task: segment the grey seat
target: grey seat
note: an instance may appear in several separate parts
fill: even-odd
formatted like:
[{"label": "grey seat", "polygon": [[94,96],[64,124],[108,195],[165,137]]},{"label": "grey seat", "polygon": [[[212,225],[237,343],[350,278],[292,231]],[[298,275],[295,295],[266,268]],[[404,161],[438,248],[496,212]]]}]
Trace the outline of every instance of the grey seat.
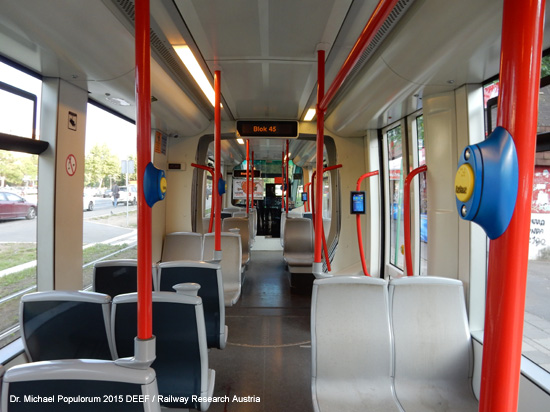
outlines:
[{"label": "grey seat", "polygon": [[299,218],[303,217],[303,215],[301,211],[300,211],[293,210],[288,213],[288,217],[285,212],[281,213],[280,230],[280,243],[284,248],[284,233],[286,220],[290,218]]},{"label": "grey seat", "polygon": [[314,257],[314,238],[312,220],[305,218],[291,218],[286,219],[284,233],[284,242],[283,257],[288,265],[290,273],[312,273],[312,265]]},{"label": "grey seat", "polygon": [[[0,409],[5,412],[59,412],[72,411],[95,412],[99,410],[113,412],[135,411],[144,412],[160,412],[158,397],[157,383],[154,369],[131,369],[119,366],[112,361],[90,360],[60,360],[33,363],[14,366],[5,373],[3,382]],[[53,402],[37,401],[24,401],[29,398],[34,399],[53,399]],[[89,397],[86,402],[77,402],[78,397]],[[59,400],[58,396],[63,396],[67,400]]]},{"label": "grey seat", "polygon": [[158,267],[158,291],[174,291],[173,286],[182,283],[196,283],[201,285],[198,295],[202,300],[207,338],[207,344],[209,348],[217,348],[222,349],[226,347],[228,329],[225,323],[225,308],[223,284],[220,264],[202,262],[186,261],[170,262],[160,263]]},{"label": "grey seat", "polygon": [[20,314],[21,336],[28,359],[32,362],[50,360],[87,358],[88,359],[113,359],[113,355],[110,334],[110,296],[101,293],[77,291],[50,291],[31,293],[23,296],[20,303]]},{"label": "grey seat", "polygon": [[[137,292],[137,259],[120,259],[118,260],[112,260],[97,262],[94,266],[92,287],[92,291],[106,294],[112,297],[121,294]],[[156,267],[152,267],[152,272],[151,281],[153,282],[156,271]]]},{"label": "grey seat", "polygon": [[164,262],[171,261],[188,260],[201,261],[203,253],[203,243],[202,234],[193,232],[174,232],[165,235],[161,261]]},{"label": "grey seat", "polygon": [[398,412],[401,410],[393,394],[392,373],[392,352],[388,300],[387,282],[381,278],[336,276],[338,277],[314,280],[312,295],[311,328],[312,356],[312,392],[313,404],[315,412],[334,411],[347,411],[351,412],[376,411]]},{"label": "grey seat", "polygon": [[222,232],[228,232],[232,229],[239,229],[239,233],[241,237],[242,256],[242,260],[241,264],[244,265],[248,264],[250,258],[250,254],[251,236],[249,229],[250,227],[249,222],[249,218],[245,217],[232,217],[223,220],[222,227]]},{"label": "grey seat", "polygon": [[[208,409],[210,402],[207,398],[212,396],[214,387],[215,371],[208,368],[208,352],[204,316],[201,298],[172,292],[152,292],[153,334],[156,338],[156,358],[151,367],[156,371],[159,394],[165,397],[161,402],[162,406],[172,408],[193,408],[203,411]],[[137,293],[116,296],[113,300],[112,317],[112,332],[116,357],[132,357],[134,353],[134,339],[137,335]]]},{"label": "grey seat", "polygon": [[390,281],[390,310],[394,339],[395,361],[395,389],[398,400],[407,412],[434,411],[462,412],[478,410],[478,402],[475,398],[472,387],[473,353],[471,338],[468,327],[463,287],[460,281],[453,279],[423,276],[397,279]]},{"label": "grey seat", "polygon": [[[241,236],[235,233],[221,232],[221,239],[222,258],[220,262],[223,282],[225,306],[231,306],[237,302],[241,294],[241,277],[242,255]],[[214,257],[215,241],[215,233],[209,233],[204,236],[204,261],[213,261]]]},{"label": "grey seat", "polygon": [[244,208],[233,206],[229,207],[227,207],[222,210],[222,212],[232,213],[235,212],[242,211],[243,209]]}]

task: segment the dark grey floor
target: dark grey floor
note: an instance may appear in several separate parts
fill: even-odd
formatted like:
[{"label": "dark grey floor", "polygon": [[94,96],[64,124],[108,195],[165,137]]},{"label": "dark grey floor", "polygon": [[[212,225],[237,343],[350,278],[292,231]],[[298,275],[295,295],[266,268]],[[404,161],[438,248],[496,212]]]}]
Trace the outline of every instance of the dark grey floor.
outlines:
[{"label": "dark grey floor", "polygon": [[[216,377],[214,395],[220,397],[229,396],[229,402],[216,402],[211,404],[209,411],[217,412],[280,411],[312,411],[311,384],[310,308],[311,300],[310,291],[302,290],[291,292],[288,272],[284,268],[282,252],[274,251],[253,251],[246,275],[241,297],[235,306],[226,309],[226,324],[229,328],[228,345],[224,350],[211,350],[209,356],[210,367],[216,371]],[[234,396],[242,398],[240,403]]]}]

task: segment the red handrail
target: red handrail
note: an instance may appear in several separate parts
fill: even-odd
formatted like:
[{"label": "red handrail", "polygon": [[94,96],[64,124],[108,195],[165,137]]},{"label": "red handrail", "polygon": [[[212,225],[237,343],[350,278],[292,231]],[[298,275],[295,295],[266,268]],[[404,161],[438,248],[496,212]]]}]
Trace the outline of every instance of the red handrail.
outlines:
[{"label": "red handrail", "polygon": [[138,0],[135,5],[135,53],[136,109],[138,177],[141,181],[138,185],[138,251],[137,255],[138,263],[138,296],[137,309],[138,313],[137,336],[139,340],[147,340],[152,338],[152,290],[151,286],[152,254],[152,243],[151,208],[147,205],[144,194],[143,179],[147,164],[151,161],[151,93],[150,58],[150,6],[148,0]]},{"label": "red handrail", "polygon": [[304,205],[305,212],[309,212],[311,210],[310,203],[310,191],[309,189],[311,185],[311,182],[309,182],[305,184],[304,189],[306,190],[307,196],[307,200],[305,204]]},{"label": "red handrail", "polygon": [[[324,113],[327,109],[330,102],[334,97],[349,74],[367,47],[395,6],[399,0],[380,0],[363,30],[342,66],[325,95],[318,101],[318,110],[317,117],[320,111]],[[324,63],[324,55],[323,60]]]},{"label": "red handrail", "polygon": [[[213,200],[213,205],[211,206],[211,210],[209,222],[209,226],[208,233],[212,232],[214,213],[215,215],[216,199],[214,196],[214,189],[212,198]],[[214,187],[214,169],[210,167],[193,163],[192,162],[191,166],[197,168],[208,171],[212,175],[213,185]]]},{"label": "red handrail", "polygon": [[290,181],[289,176],[289,141],[287,138],[286,143],[286,186],[285,184],[286,190],[286,213],[288,217],[289,207],[289,185]]},{"label": "red handrail", "polygon": [[252,208],[254,208],[255,207],[254,202],[254,190],[255,192],[254,177],[255,170],[254,163],[254,151],[252,151],[251,156],[251,180],[252,200]]},{"label": "red handrail", "polygon": [[285,179],[285,170],[284,163],[285,165],[285,160],[284,149],[282,152],[282,185],[281,183],[282,189],[281,194],[281,198],[282,206],[281,204],[282,209],[280,210],[284,211],[285,209],[285,200],[284,196],[285,184],[284,185]]},{"label": "red handrail", "polygon": [[410,185],[413,178],[419,173],[427,171],[427,165],[422,165],[415,169],[409,173],[405,180],[404,192],[404,236],[405,250],[406,270],[407,276],[413,276],[411,249],[410,221]]},{"label": "red handrail", "polygon": [[246,141],[246,214],[248,215],[250,207],[250,180],[249,182],[250,176],[250,147],[248,144],[248,138]]},{"label": "red handrail", "polygon": [[214,131],[215,153],[215,178],[213,183],[215,196],[215,217],[216,221],[215,228],[215,247],[214,258],[216,259],[221,258],[221,197],[219,193],[218,186],[221,179],[221,99],[221,72],[217,69],[214,74],[215,96],[215,106],[214,110],[215,124]]},{"label": "red handrail", "polygon": [[[331,269],[330,260],[328,256],[328,247],[327,247],[322,216],[322,201],[318,202],[321,206],[321,237],[323,252],[325,257],[325,261],[327,265],[327,269],[330,273]],[[312,207],[313,205],[312,214],[313,227],[315,230],[316,224],[315,199],[315,195],[313,191],[312,202]],[[340,164],[336,165],[330,166],[323,169],[323,173],[329,171],[341,168],[343,166]],[[314,171],[312,175],[312,185],[314,186],[315,179],[316,175],[316,171]],[[319,180],[322,182],[322,179]]]},{"label": "red handrail", "polygon": [[519,172],[518,193],[514,212],[507,230],[497,239],[490,241],[489,256],[480,401],[479,410],[483,412],[495,411],[504,412],[516,411],[518,403],[518,393],[520,373],[529,246],[533,178],[536,144],[540,70],[545,11],[545,1],[505,0],[503,6],[502,34],[501,38],[500,89],[497,123],[510,133],[516,146]]},{"label": "red handrail", "polygon": [[[318,60],[318,68],[317,66],[318,76],[317,103],[317,125],[316,148],[316,171],[323,171],[324,129],[324,117],[325,111],[320,109],[319,103],[323,100],[325,91],[325,50],[317,50]],[[314,275],[318,274],[322,274],[321,258],[322,250],[322,234],[320,230],[315,231],[314,255],[313,270]],[[322,225],[322,201],[317,206],[317,213],[313,217],[313,221],[318,227]],[[319,179],[316,186],[312,184],[313,191],[322,197],[322,179]]]},{"label": "red handrail", "polygon": [[[356,214],[356,220],[358,240],[359,249],[363,272],[365,276],[370,276],[367,270],[366,261],[365,259],[363,247],[362,232],[360,220],[360,214]],[[369,172],[362,175],[358,180],[356,186],[356,191],[360,191],[361,182],[366,178],[380,174],[378,171],[372,171],[374,172]]]}]

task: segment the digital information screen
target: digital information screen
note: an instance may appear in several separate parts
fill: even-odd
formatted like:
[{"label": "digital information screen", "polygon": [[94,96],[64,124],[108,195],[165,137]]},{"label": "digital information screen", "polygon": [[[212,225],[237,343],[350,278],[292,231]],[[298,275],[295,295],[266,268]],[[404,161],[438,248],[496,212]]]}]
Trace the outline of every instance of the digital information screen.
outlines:
[{"label": "digital information screen", "polygon": [[306,202],[308,201],[307,196],[307,192],[302,192],[301,197],[302,202]]},{"label": "digital information screen", "polygon": [[353,214],[365,214],[365,192],[363,191],[352,191],[350,194],[350,213]]},{"label": "digital information screen", "polygon": [[298,136],[298,121],[243,121],[237,120],[236,125],[237,133],[239,137],[284,137],[293,138]]}]

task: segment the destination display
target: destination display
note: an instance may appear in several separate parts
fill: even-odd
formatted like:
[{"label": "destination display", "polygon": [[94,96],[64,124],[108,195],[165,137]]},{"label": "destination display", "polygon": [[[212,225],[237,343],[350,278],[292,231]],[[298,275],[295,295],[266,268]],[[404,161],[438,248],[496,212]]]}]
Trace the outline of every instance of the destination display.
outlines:
[{"label": "destination display", "polygon": [[242,121],[238,120],[236,123],[237,134],[241,137],[278,137],[285,138],[283,137],[293,138],[298,136],[298,121]]},{"label": "destination display", "polygon": [[[238,178],[246,177],[246,170],[234,170],[233,173],[233,177]],[[251,178],[253,174],[255,178],[259,178],[261,173],[261,171],[259,170],[254,170],[253,173],[250,171],[249,175]]]}]

